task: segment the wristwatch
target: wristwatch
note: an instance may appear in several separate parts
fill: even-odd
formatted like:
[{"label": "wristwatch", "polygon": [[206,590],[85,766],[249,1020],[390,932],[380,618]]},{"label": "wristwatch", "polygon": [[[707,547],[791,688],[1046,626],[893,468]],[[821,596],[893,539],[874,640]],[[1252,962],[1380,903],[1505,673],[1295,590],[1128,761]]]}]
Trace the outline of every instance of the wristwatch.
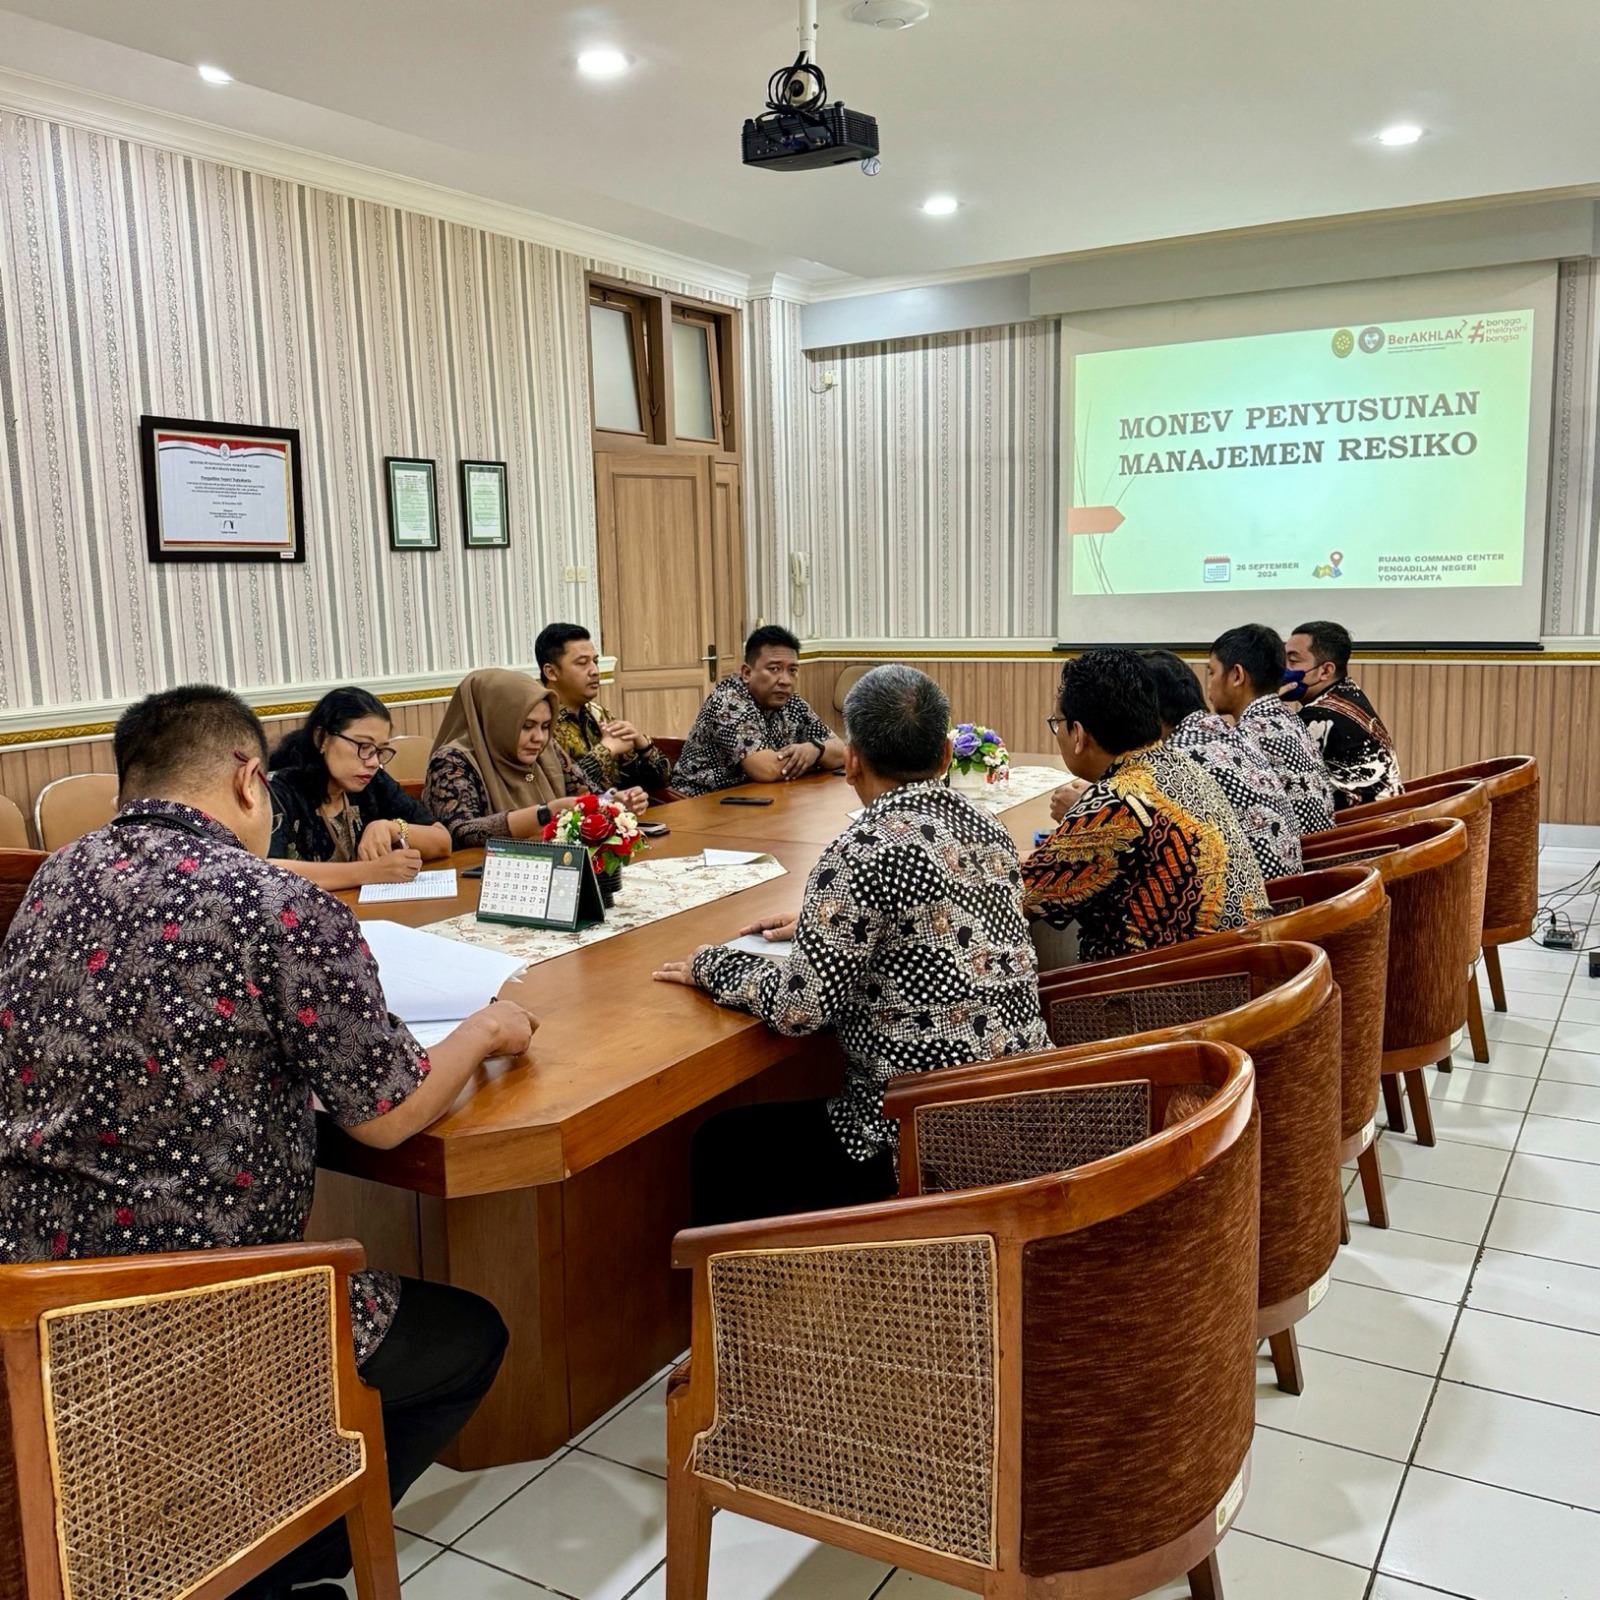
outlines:
[{"label": "wristwatch", "polygon": [[552,813],[547,805],[541,804],[536,807],[536,821],[540,827],[547,826],[551,820]]},{"label": "wristwatch", "polygon": [[813,745],[817,752],[819,761],[825,753],[826,745],[826,741],[814,737],[807,741]]}]

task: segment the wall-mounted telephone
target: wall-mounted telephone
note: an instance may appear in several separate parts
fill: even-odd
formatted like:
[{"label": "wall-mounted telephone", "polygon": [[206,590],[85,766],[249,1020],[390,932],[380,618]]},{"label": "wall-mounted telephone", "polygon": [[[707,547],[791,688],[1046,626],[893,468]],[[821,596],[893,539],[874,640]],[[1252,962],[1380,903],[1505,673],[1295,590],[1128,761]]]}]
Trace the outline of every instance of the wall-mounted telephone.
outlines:
[{"label": "wall-mounted telephone", "polygon": [[788,557],[791,586],[791,611],[797,619],[805,615],[807,594],[811,576],[811,559],[809,553],[792,551]]}]

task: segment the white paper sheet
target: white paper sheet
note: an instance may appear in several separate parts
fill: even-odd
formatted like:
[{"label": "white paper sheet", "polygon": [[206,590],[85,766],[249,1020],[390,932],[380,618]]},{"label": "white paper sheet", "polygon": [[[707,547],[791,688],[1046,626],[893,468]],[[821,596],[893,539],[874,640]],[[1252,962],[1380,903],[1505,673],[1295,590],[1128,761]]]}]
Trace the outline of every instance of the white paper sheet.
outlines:
[{"label": "white paper sheet", "polygon": [[358,898],[359,902],[365,904],[455,898],[458,892],[455,868],[420,871],[415,879],[404,883],[367,884],[362,886]]},{"label": "white paper sheet", "polygon": [[722,867],[743,866],[770,859],[766,852],[730,850],[707,848],[703,850],[704,865],[708,867]]},{"label": "white paper sheet", "polygon": [[770,941],[758,935],[743,935],[726,942],[726,947],[731,949],[774,959],[786,958],[792,952],[792,941]]},{"label": "white paper sheet", "polygon": [[441,937],[384,919],[363,922],[362,931],[375,959],[390,1009],[406,1023],[458,1022],[484,1006],[495,997],[503,984],[527,964],[519,957]]}]

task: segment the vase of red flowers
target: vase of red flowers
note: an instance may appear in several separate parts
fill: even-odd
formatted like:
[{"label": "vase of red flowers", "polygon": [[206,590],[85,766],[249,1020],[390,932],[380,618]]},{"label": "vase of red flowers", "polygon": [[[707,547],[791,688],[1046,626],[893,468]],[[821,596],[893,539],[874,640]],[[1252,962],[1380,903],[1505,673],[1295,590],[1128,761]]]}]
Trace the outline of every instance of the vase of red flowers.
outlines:
[{"label": "vase of red flowers", "polygon": [[591,794],[577,796],[575,804],[552,819],[542,832],[545,841],[581,844],[587,848],[597,877],[603,905],[610,908],[620,887],[622,865],[643,847],[644,838],[634,814],[615,801]]}]

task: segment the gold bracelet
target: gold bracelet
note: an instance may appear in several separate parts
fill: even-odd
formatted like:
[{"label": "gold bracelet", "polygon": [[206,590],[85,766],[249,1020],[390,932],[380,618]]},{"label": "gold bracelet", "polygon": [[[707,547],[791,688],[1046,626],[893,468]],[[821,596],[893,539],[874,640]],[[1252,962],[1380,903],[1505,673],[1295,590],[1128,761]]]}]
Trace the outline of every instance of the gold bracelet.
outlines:
[{"label": "gold bracelet", "polygon": [[408,825],[406,820],[400,819],[396,824],[399,841],[399,849],[407,849]]}]

